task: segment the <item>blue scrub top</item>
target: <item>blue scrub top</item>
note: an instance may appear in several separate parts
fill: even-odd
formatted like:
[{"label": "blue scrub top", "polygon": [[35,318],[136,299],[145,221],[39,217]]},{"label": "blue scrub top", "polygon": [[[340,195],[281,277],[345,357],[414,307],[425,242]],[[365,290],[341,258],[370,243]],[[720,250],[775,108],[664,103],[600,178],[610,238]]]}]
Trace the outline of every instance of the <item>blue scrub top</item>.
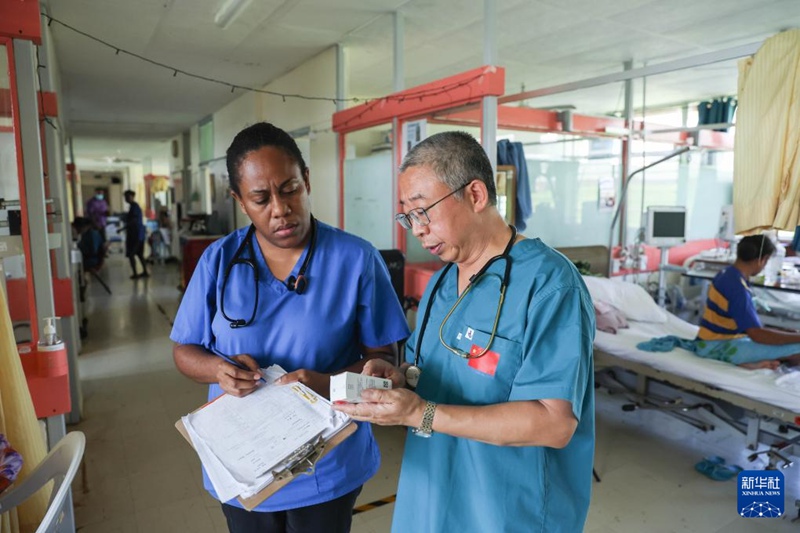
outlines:
[{"label": "blue scrub top", "polygon": [[[196,344],[227,355],[250,354],[263,368],[276,363],[289,372],[300,369],[309,369],[324,373],[334,373],[361,360],[360,344],[370,347],[384,346],[405,339],[409,333],[404,314],[391,284],[387,268],[376,249],[364,240],[317,221],[317,246],[306,271],[307,289],[302,295],[289,291],[285,284],[272,275],[253,236],[259,277],[259,300],[254,324],[232,330],[218,308],[225,269],[247,233],[247,228],[240,229],[211,245],[203,254],[193,274],[178,311],[170,338],[179,344]],[[369,425],[360,423],[357,432],[331,451],[318,465],[313,476],[300,476],[257,507],[257,511],[272,512],[308,506],[333,500],[354,490],[375,474],[380,463],[380,456]],[[229,277],[225,298],[225,312],[233,319],[250,317],[254,305],[253,272],[248,266],[235,265]],[[308,246],[290,274],[296,277],[308,251]],[[209,400],[223,393],[216,383],[209,387]],[[204,471],[204,486],[216,497],[214,490]],[[241,507],[237,500],[230,500],[229,504]]]},{"label": "blue scrub top", "polygon": [[[407,437],[392,528],[393,532],[436,533],[444,531],[473,532],[582,532],[590,501],[594,444],[594,402],[592,350],[595,328],[593,304],[579,273],[567,259],[537,239],[519,241],[511,250],[512,268],[496,336],[489,350],[500,355],[493,376],[470,366],[469,362],[445,349],[438,338],[440,324],[457,299],[457,268],[451,268],[436,293],[421,349],[421,375],[417,390],[422,398],[446,405],[487,405],[521,400],[562,399],[570,402],[579,426],[566,448],[498,446],[437,433],[426,439],[409,433]],[[492,275],[483,278],[462,301],[445,326],[442,335],[447,343],[466,352],[486,348],[497,307],[505,261],[497,261],[488,269]],[[421,303],[417,327],[407,343],[407,361],[413,362],[421,318],[441,271],[429,283]]]}]

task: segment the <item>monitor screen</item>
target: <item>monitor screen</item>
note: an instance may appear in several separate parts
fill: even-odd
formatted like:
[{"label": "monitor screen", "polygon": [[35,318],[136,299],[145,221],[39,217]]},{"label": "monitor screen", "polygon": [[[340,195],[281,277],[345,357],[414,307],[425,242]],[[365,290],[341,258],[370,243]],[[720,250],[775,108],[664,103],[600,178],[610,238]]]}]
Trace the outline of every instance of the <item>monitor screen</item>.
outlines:
[{"label": "monitor screen", "polygon": [[686,211],[684,207],[675,207],[671,206],[663,207],[654,207],[650,206],[647,211],[646,243],[655,246],[673,246],[685,242],[686,230]]},{"label": "monitor screen", "polygon": [[685,232],[685,212],[655,212],[653,219],[653,237],[660,238],[684,238]]}]

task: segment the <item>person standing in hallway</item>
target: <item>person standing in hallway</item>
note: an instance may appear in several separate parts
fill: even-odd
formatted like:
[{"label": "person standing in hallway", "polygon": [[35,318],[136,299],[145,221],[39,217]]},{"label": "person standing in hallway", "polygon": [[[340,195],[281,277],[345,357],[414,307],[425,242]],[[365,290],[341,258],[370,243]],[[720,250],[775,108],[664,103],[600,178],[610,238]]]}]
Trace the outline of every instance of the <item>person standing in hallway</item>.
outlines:
[{"label": "person standing in hallway", "polygon": [[87,201],[85,212],[86,217],[92,222],[96,230],[98,230],[105,241],[106,235],[106,223],[109,212],[109,207],[107,202],[105,199],[105,191],[101,188],[95,188],[95,195]]},{"label": "person standing in hallway", "polygon": [[[281,382],[300,381],[325,397],[329,397],[329,376],[344,371],[360,372],[368,361],[395,359],[396,343],[408,337],[408,325],[392,286],[388,270],[377,250],[364,240],[316,220],[310,210],[310,173],[296,143],[286,132],[268,123],[258,123],[239,132],[226,152],[231,194],[252,223],[213,243],[203,254],[187,286],[170,337],[176,344],[172,353],[178,370],[195,381],[209,384],[209,401],[223,393],[244,397],[259,386],[259,369],[276,363],[289,372]],[[350,530],[353,506],[362,486],[378,470],[380,455],[369,425],[360,423],[357,431],[318,463],[312,475],[300,476],[259,505],[253,512],[246,512],[235,499],[221,504],[230,532],[316,532],[345,533]],[[246,371],[230,364],[213,354],[222,353],[247,367]],[[204,486],[216,498],[213,488],[204,472]]]},{"label": "person standing in hallway", "polygon": [[[138,203],[134,201],[135,192],[127,189],[124,193],[125,202],[129,204],[129,210],[126,216],[125,226],[126,236],[125,244],[126,256],[129,260],[132,271],[131,279],[145,278],[149,276],[144,257],[145,227],[143,221],[143,214],[141,208]],[[138,257],[142,267],[142,272],[137,274],[136,261],[134,261]]]},{"label": "person standing in hallway", "polygon": [[[384,361],[368,361],[362,373],[393,379],[393,390],[367,390],[361,395],[368,403],[334,406],[358,420],[414,428],[406,438],[392,528],[395,533],[484,532],[582,532],[590,503],[594,446],[594,400],[592,355],[595,326],[593,303],[579,273],[571,262],[538,239],[526,239],[504,221],[497,210],[493,166],[479,143],[465,132],[446,132],[427,138],[409,152],[399,170],[399,198],[406,211],[395,216],[403,228],[410,229],[428,251],[449,264],[432,277],[420,303],[416,328],[406,345],[406,362],[399,369]],[[403,386],[415,385],[415,392]]]}]

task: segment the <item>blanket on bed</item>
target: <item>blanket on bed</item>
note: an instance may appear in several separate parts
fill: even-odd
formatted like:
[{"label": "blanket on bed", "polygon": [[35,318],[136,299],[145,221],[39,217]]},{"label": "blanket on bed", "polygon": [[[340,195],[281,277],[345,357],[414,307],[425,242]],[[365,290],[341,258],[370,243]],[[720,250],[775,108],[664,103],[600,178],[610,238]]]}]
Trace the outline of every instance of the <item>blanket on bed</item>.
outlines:
[{"label": "blanket on bed", "polygon": [[691,340],[672,335],[653,339],[637,344],[638,349],[651,352],[668,352],[677,347],[692,352],[701,357],[730,363],[738,365],[755,362],[780,360],[800,353],[800,344],[774,345],[768,345],[754,342],[748,337],[714,341],[709,341],[697,339]]}]

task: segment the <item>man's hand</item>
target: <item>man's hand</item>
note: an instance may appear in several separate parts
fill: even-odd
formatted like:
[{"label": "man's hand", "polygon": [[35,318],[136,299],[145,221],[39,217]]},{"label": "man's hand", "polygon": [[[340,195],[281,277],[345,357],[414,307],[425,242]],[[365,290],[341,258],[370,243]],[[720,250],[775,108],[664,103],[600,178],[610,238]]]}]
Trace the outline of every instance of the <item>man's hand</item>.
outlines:
[{"label": "man's hand", "polygon": [[391,380],[393,389],[404,388],[406,384],[405,374],[398,368],[387,361],[382,359],[372,359],[367,361],[362,371],[362,374]]},{"label": "man's hand", "polygon": [[330,375],[306,369],[301,369],[286,374],[274,382],[280,385],[296,382],[299,382],[305,385],[324,398],[330,399]]},{"label": "man's hand", "polygon": [[218,360],[216,374],[216,381],[225,393],[238,397],[242,397],[251,393],[259,386],[262,376],[257,362],[251,356],[244,354],[230,357],[251,370],[244,370],[232,365],[221,358],[217,358]]},{"label": "man's hand", "polygon": [[388,390],[369,389],[362,392],[363,403],[354,404],[338,403],[333,405],[333,408],[347,414],[356,420],[374,423],[380,425],[401,425],[415,427],[421,425],[426,402],[414,392],[404,388]]}]

